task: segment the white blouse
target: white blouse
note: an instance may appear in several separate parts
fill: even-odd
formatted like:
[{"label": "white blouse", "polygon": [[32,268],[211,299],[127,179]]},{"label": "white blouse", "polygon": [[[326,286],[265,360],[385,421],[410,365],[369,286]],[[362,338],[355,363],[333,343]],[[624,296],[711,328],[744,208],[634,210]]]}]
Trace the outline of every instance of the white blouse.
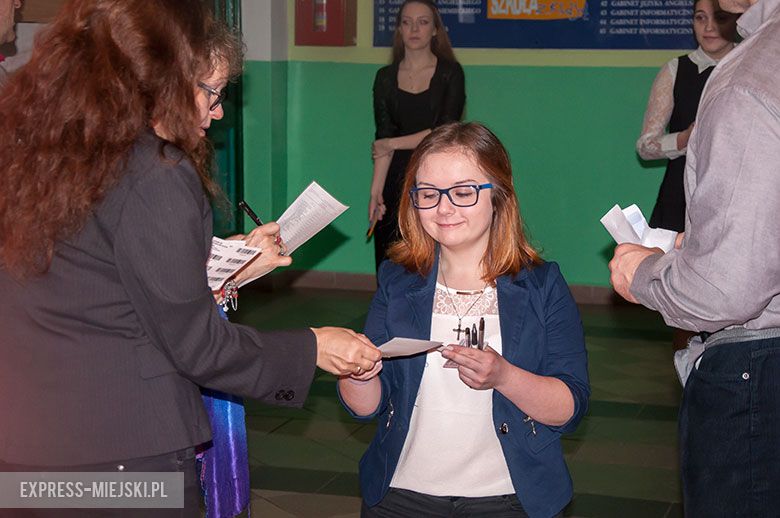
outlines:
[{"label": "white blouse", "polygon": [[[672,159],[685,155],[687,148],[677,150],[677,138],[678,132],[665,134],[674,108],[674,87],[678,68],[679,58],[674,58],[661,68],[653,83],[644,117],[642,133],[636,144],[636,149],[641,158],[648,160],[652,160],[665,158]],[[697,65],[699,74],[707,68],[716,65],[718,61],[708,56],[700,46],[688,55],[692,62]]]},{"label": "white blouse", "polygon": [[[391,486],[435,496],[454,496],[477,497],[502,495],[515,493],[505,459],[494,426],[492,414],[493,390],[474,390],[460,380],[457,368],[444,368],[446,361],[438,350],[427,354],[425,367],[410,422],[410,427]],[[458,315],[462,316],[462,329],[479,323],[480,316],[485,318],[485,343],[500,354],[502,350],[498,311],[497,291],[488,286],[482,294],[460,294],[437,283],[434,301],[430,339],[448,344],[457,343],[455,330],[458,326]]]}]

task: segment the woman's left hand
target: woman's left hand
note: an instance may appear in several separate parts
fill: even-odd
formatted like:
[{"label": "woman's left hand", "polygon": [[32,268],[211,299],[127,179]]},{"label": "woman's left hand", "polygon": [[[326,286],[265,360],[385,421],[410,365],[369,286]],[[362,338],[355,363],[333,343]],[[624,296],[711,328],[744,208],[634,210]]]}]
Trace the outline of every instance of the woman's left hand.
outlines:
[{"label": "woman's left hand", "polygon": [[390,138],[382,138],[374,141],[372,147],[372,158],[376,159],[382,156],[390,154],[394,151]]},{"label": "woman's left hand", "polygon": [[495,388],[500,382],[508,365],[505,359],[488,346],[483,350],[474,348],[455,346],[447,346],[441,352],[442,356],[458,364],[459,378],[468,386],[477,390],[483,390]]}]

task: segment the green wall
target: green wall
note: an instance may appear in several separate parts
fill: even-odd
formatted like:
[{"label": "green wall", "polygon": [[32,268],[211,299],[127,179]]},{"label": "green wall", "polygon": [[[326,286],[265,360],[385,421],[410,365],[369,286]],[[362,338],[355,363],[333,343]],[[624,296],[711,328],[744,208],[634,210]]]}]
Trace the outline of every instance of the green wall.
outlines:
[{"label": "green wall", "polygon": [[[284,62],[271,62],[249,61],[245,65],[243,88],[244,115],[243,119],[244,169],[244,198],[264,222],[278,217],[288,204],[288,191],[287,108],[288,64]],[[255,225],[245,216],[245,229],[251,229]]]},{"label": "green wall", "polygon": [[[658,68],[650,67],[547,67],[507,65],[483,66],[466,64],[467,98],[466,119],[485,122],[502,140],[512,156],[521,209],[532,240],[547,259],[559,262],[570,284],[608,286],[607,260],[611,257],[611,239],[597,220],[614,204],[636,203],[649,215],[663,171],[662,164],[641,164],[633,149],[640,130],[647,94]],[[245,89],[245,194],[262,216],[276,218],[310,181],[316,180],[350,208],[329,227],[295,254],[295,268],[357,273],[373,273],[373,244],[365,241],[367,201],[372,168],[370,149],[374,131],[371,109],[371,87],[377,64],[291,60],[283,63],[248,62]]]}]

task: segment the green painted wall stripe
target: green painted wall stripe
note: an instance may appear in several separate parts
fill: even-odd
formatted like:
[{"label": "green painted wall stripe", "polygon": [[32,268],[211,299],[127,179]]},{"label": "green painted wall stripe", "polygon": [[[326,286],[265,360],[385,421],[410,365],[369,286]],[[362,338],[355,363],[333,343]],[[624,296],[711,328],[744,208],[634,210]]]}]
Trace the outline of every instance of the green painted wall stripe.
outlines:
[{"label": "green painted wall stripe", "polygon": [[[612,251],[611,239],[597,220],[614,204],[637,203],[649,215],[663,171],[662,163],[642,164],[633,150],[640,128],[647,95],[656,70],[642,67],[539,67],[465,66],[468,97],[466,119],[483,121],[502,139],[513,159],[517,189],[529,234],[546,258],[560,262],[570,284],[608,286],[607,263]],[[371,87],[377,64],[292,61],[286,64],[286,118],[279,119],[278,99],[261,100],[270,92],[274,67],[270,64],[250,63],[247,67],[246,89],[245,143],[247,151],[245,188],[249,200],[264,200],[260,214],[275,218],[310,181],[316,180],[350,208],[330,227],[294,254],[296,268],[370,274],[373,270],[373,244],[365,242],[367,196],[371,175],[370,146],[374,132],[371,108]],[[282,163],[278,138],[272,153],[268,148],[269,134],[283,133],[286,144],[286,162]],[[273,186],[270,196],[265,189],[270,181]]]}]

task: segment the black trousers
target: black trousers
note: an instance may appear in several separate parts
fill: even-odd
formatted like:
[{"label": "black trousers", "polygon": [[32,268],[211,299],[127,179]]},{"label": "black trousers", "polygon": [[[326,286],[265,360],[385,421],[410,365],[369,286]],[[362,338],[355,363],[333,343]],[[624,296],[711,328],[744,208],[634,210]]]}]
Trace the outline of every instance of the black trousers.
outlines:
[{"label": "black trousers", "polygon": [[0,509],[0,518],[128,518],[141,516],[155,518],[187,518],[200,515],[200,487],[196,470],[195,448],[186,449],[156,456],[116,461],[106,463],[89,465],[46,467],[9,464],[0,460],[0,472],[170,472],[182,472],[184,476],[184,507],[175,509]]},{"label": "black trousers", "polygon": [[[428,518],[527,518],[528,516],[515,494],[486,497],[443,497],[433,496],[402,489],[391,488],[380,503],[369,508],[363,500],[361,511],[361,518],[391,518],[420,517],[424,516]],[[562,512],[552,518],[563,517]]]}]

